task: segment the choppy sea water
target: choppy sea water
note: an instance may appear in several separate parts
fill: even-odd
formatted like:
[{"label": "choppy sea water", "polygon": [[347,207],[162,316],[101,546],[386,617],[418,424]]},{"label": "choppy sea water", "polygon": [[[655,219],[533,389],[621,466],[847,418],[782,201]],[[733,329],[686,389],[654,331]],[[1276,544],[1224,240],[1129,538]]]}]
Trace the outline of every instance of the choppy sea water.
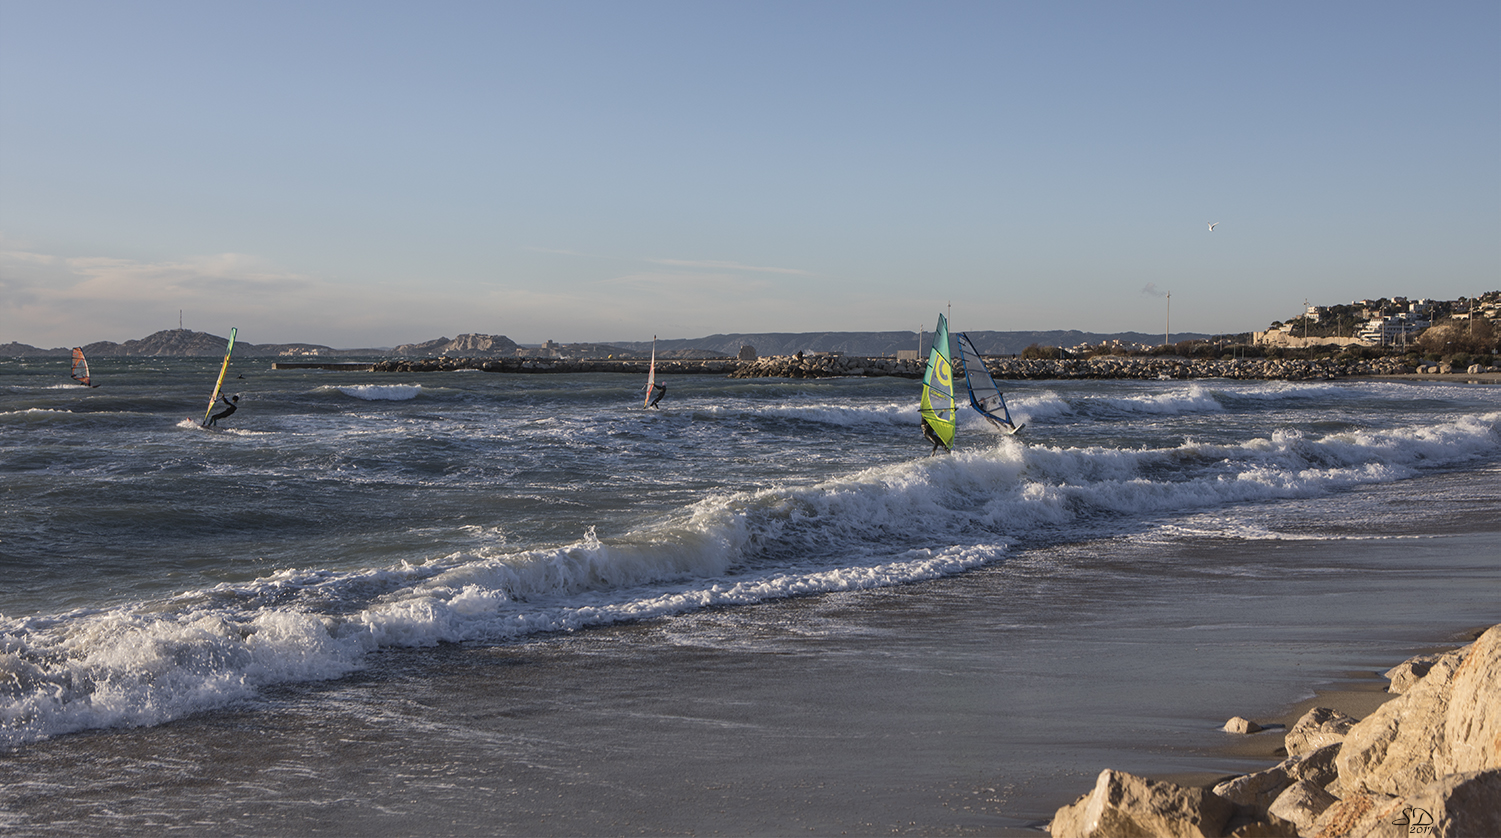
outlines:
[{"label": "choppy sea water", "polygon": [[[1188,731],[1223,697],[1199,695],[1205,673],[1276,670],[1276,644],[1316,669],[1350,662],[1353,621],[1411,643],[1402,627],[1464,625],[1496,616],[1496,477],[1501,474],[1501,388],[1388,382],[1015,382],[1007,396],[1022,435],[1002,437],[967,415],[954,454],[929,458],[917,424],[917,382],[902,379],[750,380],[674,375],[660,410],[641,409],[641,381],[621,375],[390,374],[270,370],[266,360],[236,361],[227,387],[242,407],[215,432],[199,429],[217,359],[103,359],[93,364],[97,390],[72,385],[60,360],[0,361],[0,744],[9,781],[0,809],[11,828],[180,826],[242,818],[236,831],[404,832],[447,816],[455,833],[760,831],[989,831],[1026,825],[1088,786],[1096,753],[1070,758],[1069,741],[1139,743]],[[174,791],[142,813],[140,787],[96,809],[121,765]],[[318,816],[314,802],[363,800],[364,772],[411,796]],[[1282,682],[1250,691],[1262,709],[1291,698]],[[723,793],[676,785],[721,771]],[[422,756],[409,773],[392,770],[392,752]],[[1164,755],[1149,768],[1188,769]]]}]

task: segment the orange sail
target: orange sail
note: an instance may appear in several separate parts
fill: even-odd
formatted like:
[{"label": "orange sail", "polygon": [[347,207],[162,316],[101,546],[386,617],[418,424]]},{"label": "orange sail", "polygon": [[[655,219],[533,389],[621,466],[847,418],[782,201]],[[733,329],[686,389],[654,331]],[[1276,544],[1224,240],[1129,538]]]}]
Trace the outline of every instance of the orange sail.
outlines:
[{"label": "orange sail", "polygon": [[81,348],[75,347],[72,351],[72,365],[70,374],[73,379],[87,386],[98,387],[92,383],[87,360]]}]

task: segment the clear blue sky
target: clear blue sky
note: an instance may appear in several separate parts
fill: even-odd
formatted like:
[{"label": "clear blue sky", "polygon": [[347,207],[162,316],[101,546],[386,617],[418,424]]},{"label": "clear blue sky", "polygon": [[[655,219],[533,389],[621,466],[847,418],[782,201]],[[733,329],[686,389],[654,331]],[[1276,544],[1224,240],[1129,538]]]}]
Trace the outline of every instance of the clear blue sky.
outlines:
[{"label": "clear blue sky", "polygon": [[0,0],[0,339],[48,347],[137,338],[178,324],[259,343],[305,341],[342,347],[387,346],[468,332],[504,334],[521,342],[634,340],[731,332],[927,329],[950,301],[956,330],[1163,331],[1169,291],[1173,331],[1241,332],[1296,315],[1304,304],[1396,295],[1454,298],[1501,286],[1501,3],[1489,2],[597,2],[91,2]]}]

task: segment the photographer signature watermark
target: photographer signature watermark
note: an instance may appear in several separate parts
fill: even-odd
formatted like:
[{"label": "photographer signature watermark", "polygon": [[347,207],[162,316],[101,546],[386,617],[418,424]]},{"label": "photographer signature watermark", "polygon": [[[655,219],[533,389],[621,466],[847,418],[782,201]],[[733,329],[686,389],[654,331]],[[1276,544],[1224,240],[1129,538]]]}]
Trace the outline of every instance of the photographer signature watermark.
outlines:
[{"label": "photographer signature watermark", "polygon": [[1422,834],[1431,833],[1433,829],[1433,817],[1429,812],[1423,809],[1414,807],[1405,807],[1400,817],[1393,821],[1394,825],[1408,827],[1408,834]]}]

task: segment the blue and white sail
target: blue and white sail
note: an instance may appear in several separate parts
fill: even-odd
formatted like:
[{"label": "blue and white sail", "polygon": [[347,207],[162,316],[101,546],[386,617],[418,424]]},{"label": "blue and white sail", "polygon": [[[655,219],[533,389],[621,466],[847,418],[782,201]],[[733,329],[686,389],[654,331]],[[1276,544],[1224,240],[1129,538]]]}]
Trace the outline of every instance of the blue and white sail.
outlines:
[{"label": "blue and white sail", "polygon": [[967,334],[961,332],[957,337],[960,353],[960,360],[972,407],[997,428],[1009,434],[1015,434],[1022,428],[1012,420],[1001,392]]}]

